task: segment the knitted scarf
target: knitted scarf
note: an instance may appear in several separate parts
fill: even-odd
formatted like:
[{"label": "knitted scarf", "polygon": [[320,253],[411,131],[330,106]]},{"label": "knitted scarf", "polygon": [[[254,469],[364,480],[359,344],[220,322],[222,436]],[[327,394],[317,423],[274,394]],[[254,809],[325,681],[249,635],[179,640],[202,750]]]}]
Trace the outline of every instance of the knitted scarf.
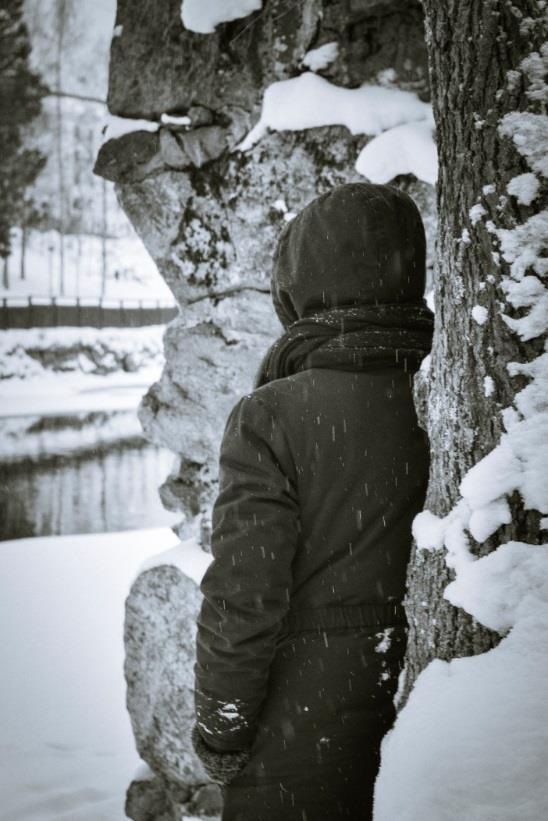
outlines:
[{"label": "knitted scarf", "polygon": [[433,333],[433,315],[424,300],[420,303],[384,303],[376,305],[359,305],[326,309],[302,318],[290,325],[285,332],[268,350],[257,373],[255,388],[272,381],[311,368],[327,368],[350,371],[361,371],[384,367],[399,367],[412,373],[419,369],[421,360],[430,352]]}]

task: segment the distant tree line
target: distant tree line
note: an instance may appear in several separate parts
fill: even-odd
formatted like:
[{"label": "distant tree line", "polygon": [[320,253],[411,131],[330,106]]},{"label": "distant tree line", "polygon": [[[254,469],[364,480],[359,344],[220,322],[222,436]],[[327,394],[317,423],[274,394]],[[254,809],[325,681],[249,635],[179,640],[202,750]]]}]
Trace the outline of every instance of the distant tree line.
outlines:
[{"label": "distant tree line", "polygon": [[0,0],[0,257],[6,259],[10,252],[10,231],[13,226],[23,223],[27,225],[40,223],[40,208],[28,195],[28,189],[46,163],[46,157],[37,150],[24,148],[23,143],[24,128],[41,112],[41,102],[48,89],[30,68],[29,59],[31,48],[28,30],[23,20],[23,0]]}]

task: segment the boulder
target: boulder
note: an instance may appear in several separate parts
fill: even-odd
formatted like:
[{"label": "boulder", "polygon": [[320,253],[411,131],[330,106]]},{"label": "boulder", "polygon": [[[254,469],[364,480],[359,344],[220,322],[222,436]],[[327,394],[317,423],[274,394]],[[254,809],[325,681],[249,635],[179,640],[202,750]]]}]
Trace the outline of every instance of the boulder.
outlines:
[{"label": "boulder", "polygon": [[108,140],[101,146],[94,169],[94,173],[108,180],[123,183],[136,182],[143,179],[164,165],[159,150],[159,138],[157,133],[140,130],[136,130],[117,138]]},{"label": "boulder", "polygon": [[177,568],[170,566],[160,566],[141,573],[133,584],[126,603],[125,633],[125,674],[127,686],[127,706],[139,754],[154,772],[168,782],[186,789],[190,786],[209,782],[205,772],[191,745],[190,735],[194,720],[193,679],[194,675],[196,621],[201,599],[198,586]]}]

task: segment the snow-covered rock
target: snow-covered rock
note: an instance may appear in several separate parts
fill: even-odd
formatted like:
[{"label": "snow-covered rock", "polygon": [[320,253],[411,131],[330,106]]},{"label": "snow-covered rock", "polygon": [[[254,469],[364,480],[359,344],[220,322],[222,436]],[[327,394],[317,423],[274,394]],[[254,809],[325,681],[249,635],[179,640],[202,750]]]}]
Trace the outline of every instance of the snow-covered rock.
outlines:
[{"label": "snow-covered rock", "polygon": [[385,131],[368,142],[360,153],[356,161],[356,170],[372,182],[383,184],[390,182],[398,175],[407,174],[414,174],[417,178],[433,185],[437,179],[438,163],[437,150],[433,135],[433,125],[429,119],[424,121],[401,124]]},{"label": "snow-covered rock", "polygon": [[358,88],[350,89],[335,85],[311,72],[305,72],[299,76],[272,84],[265,90],[260,119],[237,148],[242,151],[247,151],[267,133],[268,129],[280,131],[288,130],[297,131],[310,128],[334,125],[345,125],[352,134],[377,135],[384,131],[409,122],[431,119],[431,108],[412,92],[370,84],[364,84]]}]

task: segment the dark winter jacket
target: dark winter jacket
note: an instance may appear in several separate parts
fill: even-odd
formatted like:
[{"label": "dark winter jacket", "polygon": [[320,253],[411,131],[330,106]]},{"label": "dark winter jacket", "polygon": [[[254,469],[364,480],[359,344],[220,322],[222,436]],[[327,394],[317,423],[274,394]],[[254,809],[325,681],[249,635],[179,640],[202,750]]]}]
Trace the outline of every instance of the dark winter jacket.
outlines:
[{"label": "dark winter jacket", "polygon": [[[359,806],[362,818],[368,817],[380,740],[393,718],[392,699],[404,645],[402,601],[411,540],[411,521],[424,503],[430,457],[426,435],[418,425],[412,399],[412,374],[396,366],[357,371],[315,367],[269,382],[238,401],[228,419],[221,448],[219,493],[213,511],[212,547],[214,559],[202,582],[204,600],[198,624],[196,678],[197,724],[205,742],[216,751],[251,750],[251,761],[227,792],[226,819],[345,818]],[[276,310],[286,327],[307,313],[347,304],[371,304],[375,301],[421,301],[424,287],[424,231],[412,200],[389,186],[357,185],[343,187],[315,201],[297,217],[283,236],[277,254],[272,288]],[[314,775],[309,767],[321,768],[324,793],[306,799]],[[393,642],[381,645],[385,629],[394,630]],[[364,761],[370,754],[372,765],[356,765],[356,752]],[[341,793],[355,796],[346,806]]]}]

